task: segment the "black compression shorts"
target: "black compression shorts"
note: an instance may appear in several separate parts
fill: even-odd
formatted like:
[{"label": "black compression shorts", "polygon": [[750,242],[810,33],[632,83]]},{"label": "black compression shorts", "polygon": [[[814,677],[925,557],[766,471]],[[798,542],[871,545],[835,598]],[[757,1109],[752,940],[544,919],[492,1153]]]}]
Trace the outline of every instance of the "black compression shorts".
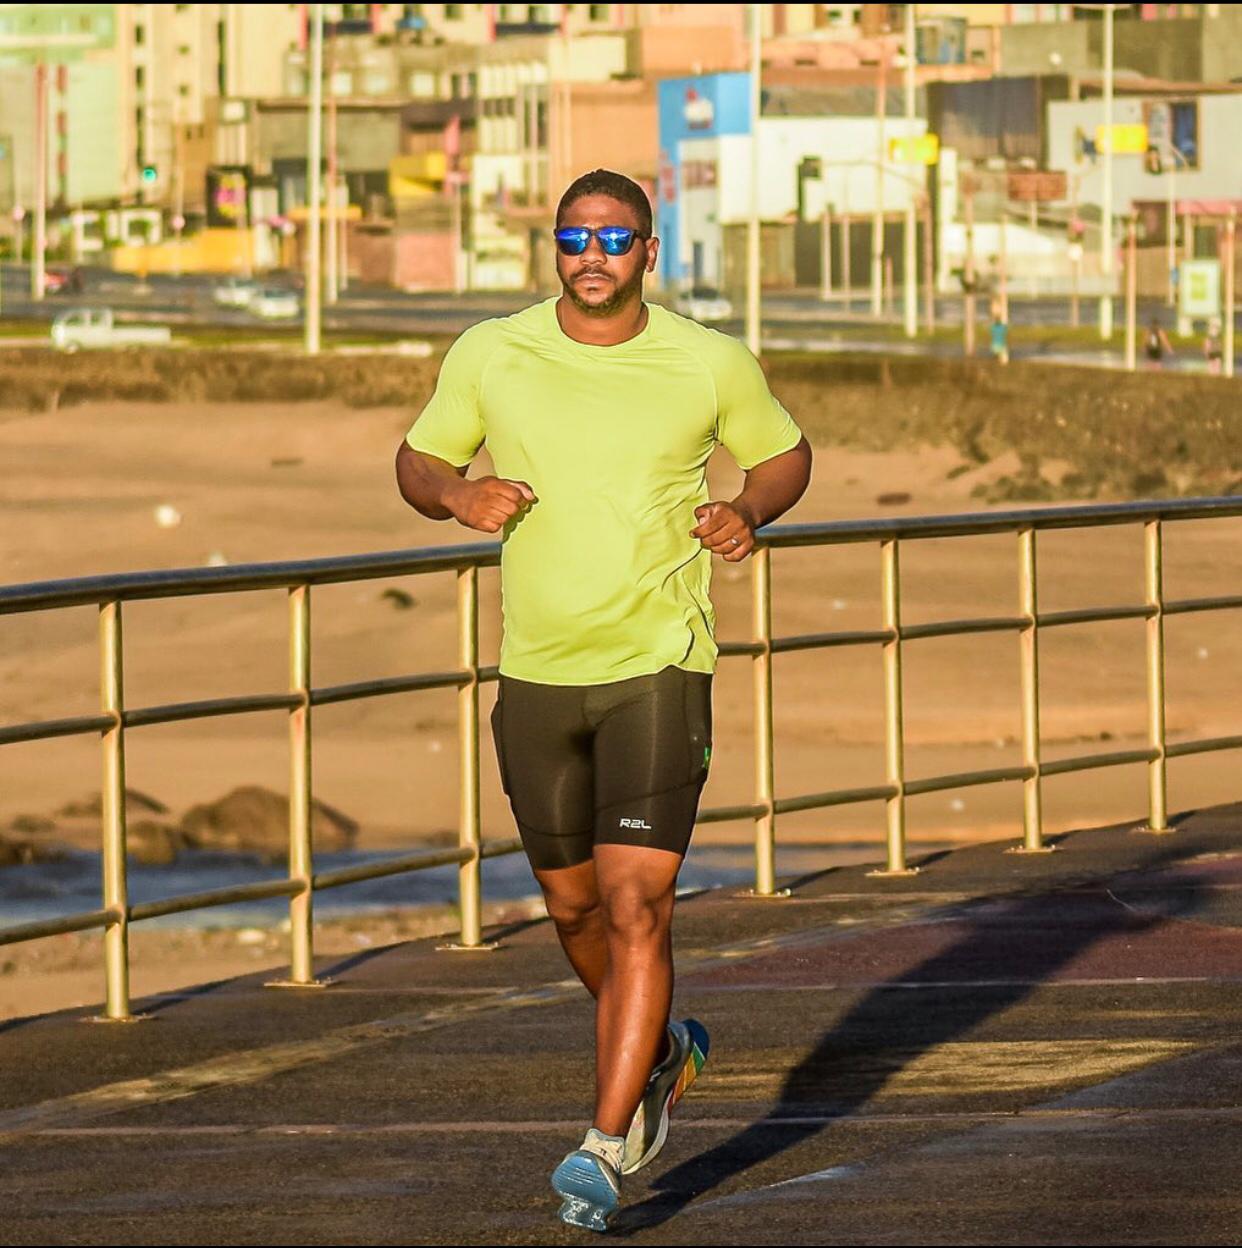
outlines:
[{"label": "black compression shorts", "polygon": [[603,684],[568,686],[540,684],[500,675],[498,696],[491,719],[500,772],[527,855],[535,869],[556,869],[589,861],[596,843],[629,844],[685,854],[693,829],[701,790],[707,778],[711,749],[711,675],[669,666],[656,673]]}]

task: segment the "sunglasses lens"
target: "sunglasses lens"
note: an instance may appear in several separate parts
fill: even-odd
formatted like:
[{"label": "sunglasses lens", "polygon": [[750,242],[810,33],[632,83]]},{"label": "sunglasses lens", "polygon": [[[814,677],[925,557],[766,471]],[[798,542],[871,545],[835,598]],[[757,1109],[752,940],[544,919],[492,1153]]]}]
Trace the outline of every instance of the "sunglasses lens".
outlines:
[{"label": "sunglasses lens", "polygon": [[635,231],[621,227],[605,227],[598,232],[601,244],[606,254],[613,256],[625,255],[631,248],[635,235]]},{"label": "sunglasses lens", "polygon": [[577,256],[583,254],[590,240],[591,232],[585,229],[566,228],[555,231],[555,237],[559,248],[564,255]]}]

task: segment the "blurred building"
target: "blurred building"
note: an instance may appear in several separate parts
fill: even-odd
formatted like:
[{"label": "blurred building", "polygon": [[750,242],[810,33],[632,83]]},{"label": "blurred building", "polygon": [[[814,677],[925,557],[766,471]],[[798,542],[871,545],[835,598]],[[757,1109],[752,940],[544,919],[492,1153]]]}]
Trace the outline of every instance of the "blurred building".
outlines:
[{"label": "blurred building", "polygon": [[[825,213],[853,220],[850,244],[853,271],[862,279],[867,272],[872,218],[878,212],[897,229],[908,205],[924,201],[930,192],[926,165],[894,163],[888,156],[890,142],[925,134],[927,121],[893,115],[877,120],[875,87],[858,87],[799,97],[817,104],[804,115],[793,114],[777,89],[768,92],[759,121],[759,217],[763,223],[761,268],[765,286],[782,287],[816,284],[820,277],[821,221]],[[745,230],[751,206],[750,74],[730,73],[662,81],[659,88],[660,168],[658,203],[661,277],[668,286],[707,285],[736,292],[743,286]],[[901,107],[895,91],[885,102],[895,112]]]}]

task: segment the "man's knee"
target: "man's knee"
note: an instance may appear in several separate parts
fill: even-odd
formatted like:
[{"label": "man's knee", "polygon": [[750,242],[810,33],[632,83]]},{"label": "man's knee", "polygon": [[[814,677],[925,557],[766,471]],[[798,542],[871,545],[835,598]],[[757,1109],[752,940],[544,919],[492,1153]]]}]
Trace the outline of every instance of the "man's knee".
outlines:
[{"label": "man's knee", "polygon": [[662,938],[666,933],[671,921],[673,897],[671,892],[653,895],[640,887],[621,886],[609,892],[602,900],[603,914],[610,936],[629,943],[645,943]]},{"label": "man's knee", "polygon": [[601,906],[597,897],[568,895],[545,895],[546,908],[549,916],[558,930],[568,935],[577,935],[599,921],[601,914]]}]

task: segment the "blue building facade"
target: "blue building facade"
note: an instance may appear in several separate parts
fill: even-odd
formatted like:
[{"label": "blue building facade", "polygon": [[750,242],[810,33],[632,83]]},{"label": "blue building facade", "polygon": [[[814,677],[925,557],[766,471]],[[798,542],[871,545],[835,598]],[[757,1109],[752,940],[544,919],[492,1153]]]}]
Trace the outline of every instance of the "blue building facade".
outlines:
[{"label": "blue building facade", "polygon": [[659,83],[658,107],[659,123],[659,175],[657,191],[657,231],[661,240],[660,273],[665,285],[676,286],[693,276],[693,261],[682,256],[681,194],[684,186],[681,146],[688,140],[716,139],[726,135],[746,135],[750,133],[750,75],[744,71],[665,80]]}]

